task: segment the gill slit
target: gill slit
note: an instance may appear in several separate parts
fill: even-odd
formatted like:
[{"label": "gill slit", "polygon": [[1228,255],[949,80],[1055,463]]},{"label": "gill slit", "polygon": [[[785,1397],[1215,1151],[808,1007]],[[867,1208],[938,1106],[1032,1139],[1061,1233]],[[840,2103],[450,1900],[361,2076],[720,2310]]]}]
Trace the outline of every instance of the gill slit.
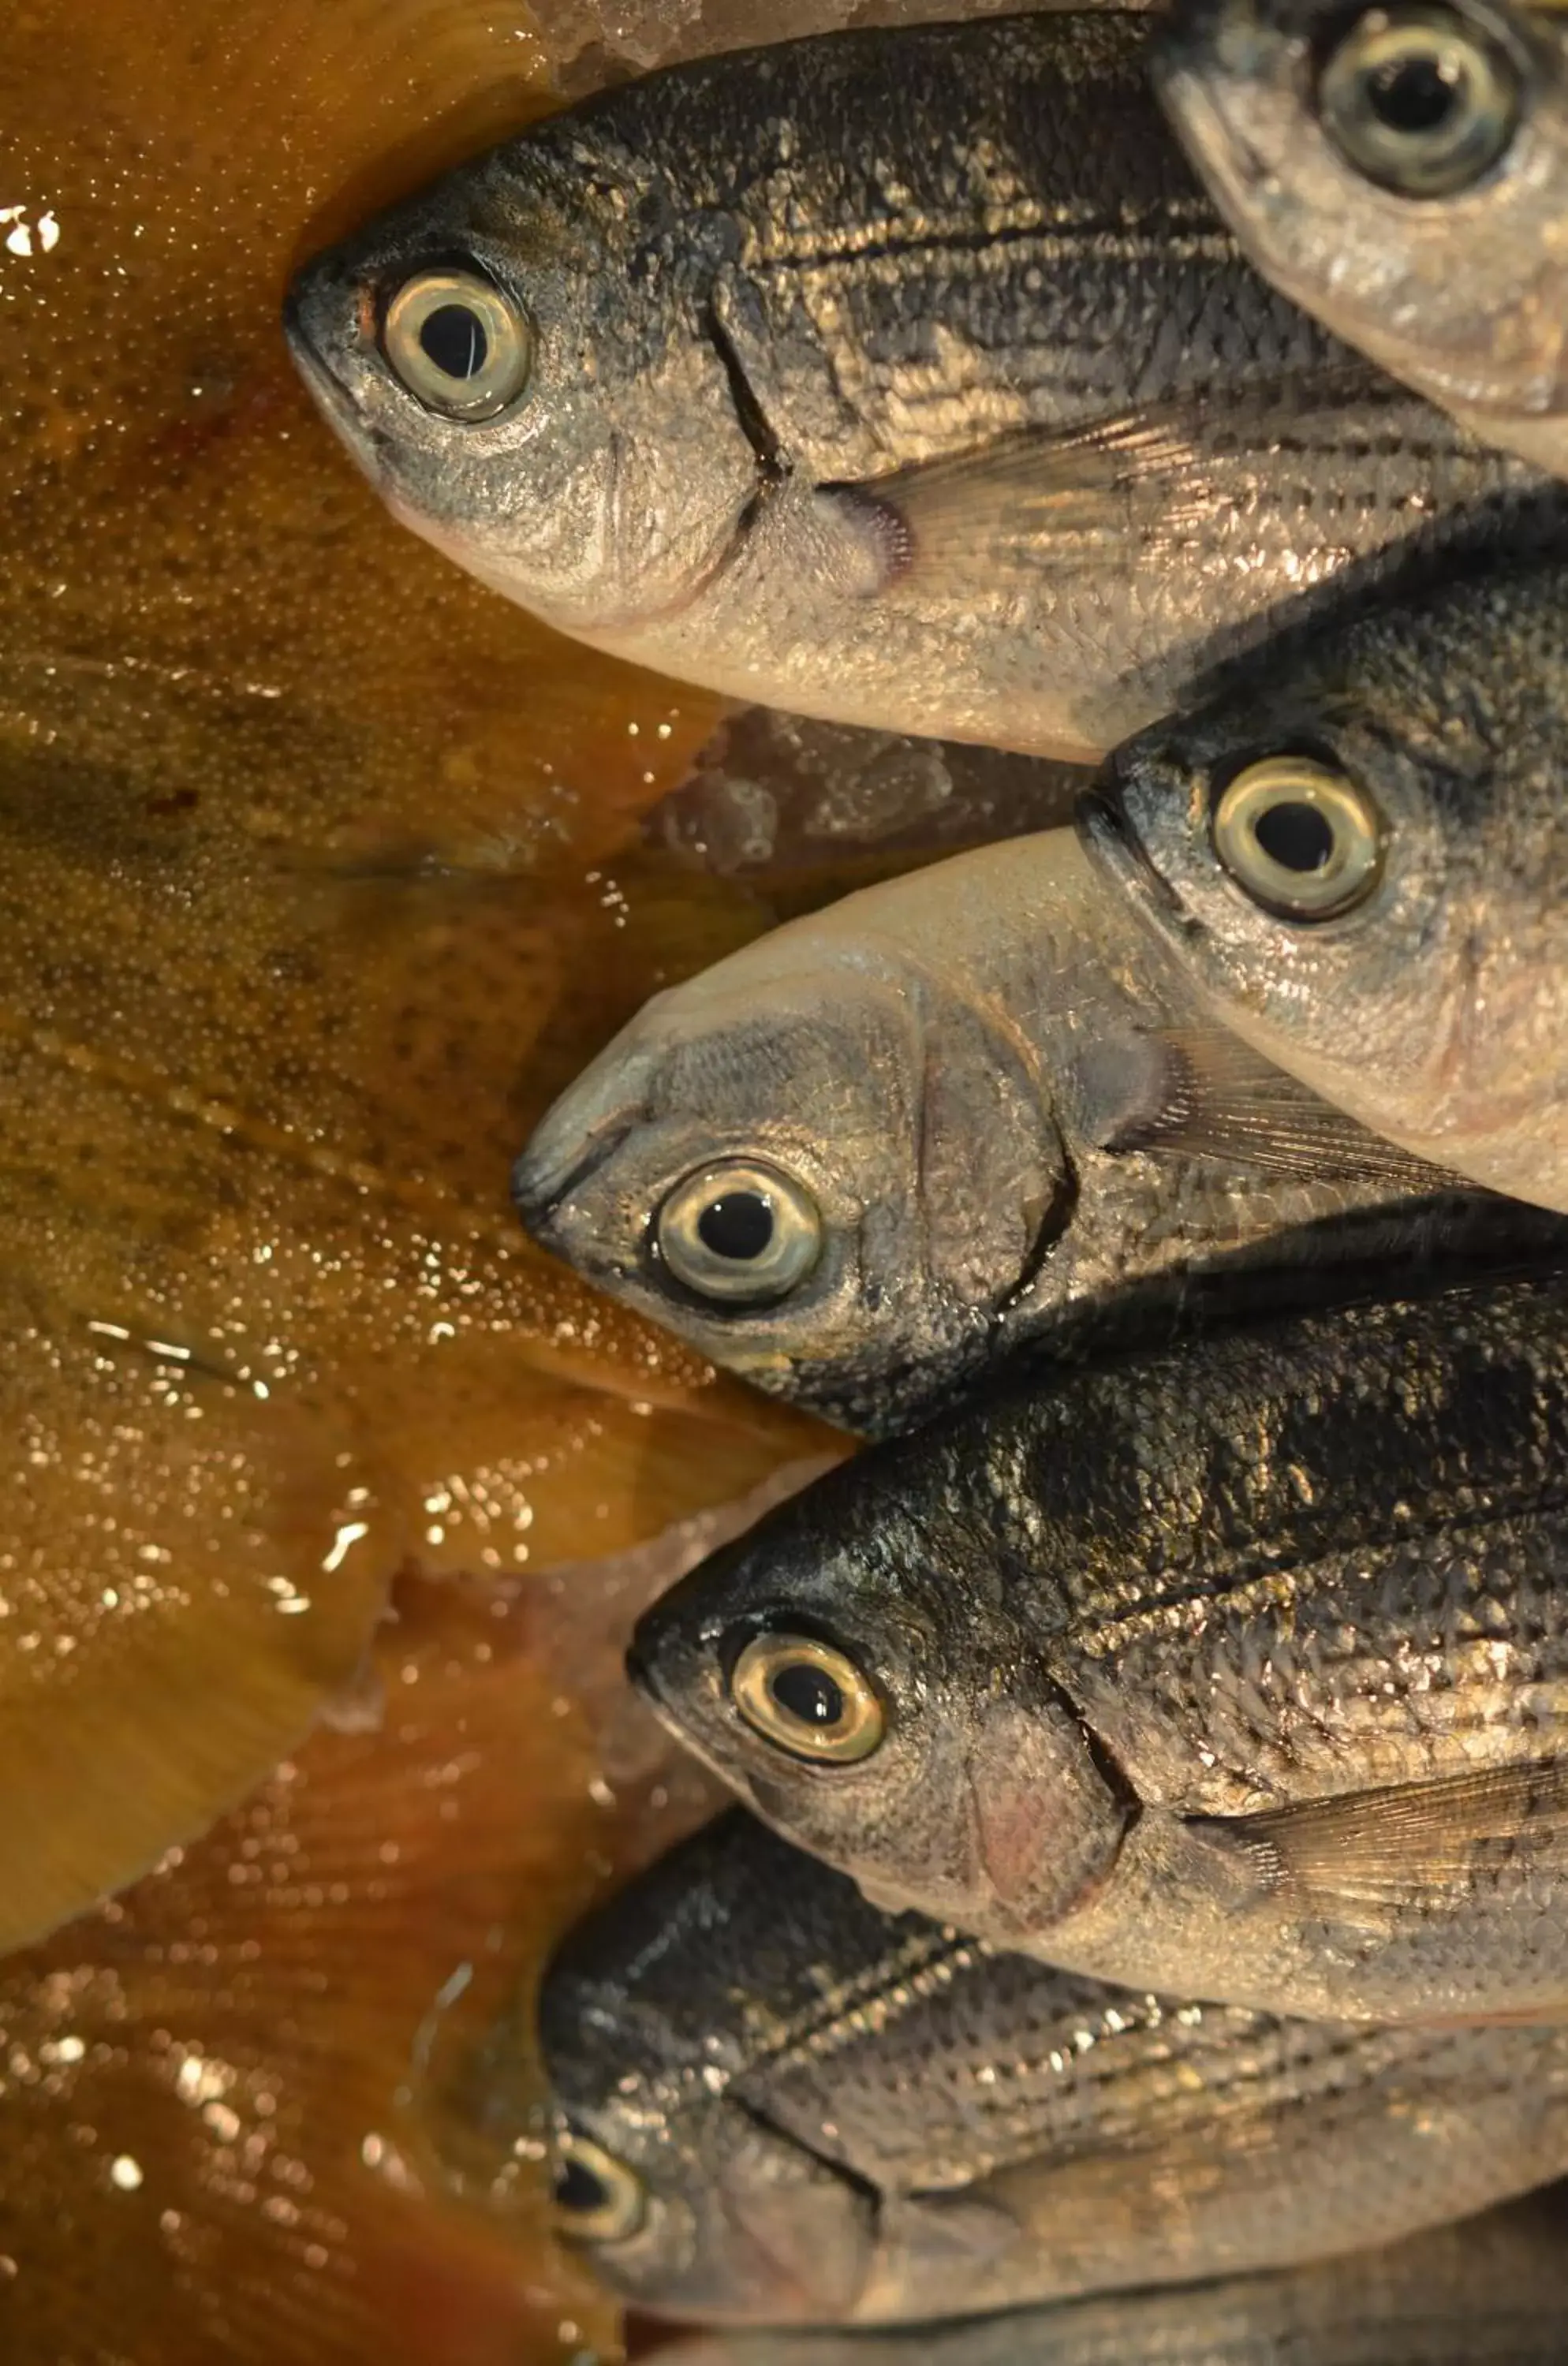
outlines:
[{"label": "gill slit", "polygon": [[595,624],[592,636],[604,646],[615,647],[615,637],[630,627],[644,638],[649,629],[682,615],[728,574],[745,548],[769,498],[788,480],[791,471],[737,351],[710,299],[704,319],[705,331],[725,374],[736,419],[754,456],[757,481],[730,530],[686,585],[660,607],[606,615]]},{"label": "gill slit", "polygon": [[778,438],[750,380],[735,344],[718,311],[716,298],[710,298],[705,318],[705,331],[724,370],[737,418],[756,458],[758,480],[756,492],[743,515],[742,525],[769,488],[782,483],[790,473]]}]

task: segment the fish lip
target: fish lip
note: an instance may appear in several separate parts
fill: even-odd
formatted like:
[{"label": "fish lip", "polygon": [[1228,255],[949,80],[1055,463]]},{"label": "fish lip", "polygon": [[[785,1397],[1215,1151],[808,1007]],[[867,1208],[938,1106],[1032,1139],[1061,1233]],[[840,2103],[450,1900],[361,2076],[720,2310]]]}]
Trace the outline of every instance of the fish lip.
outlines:
[{"label": "fish lip", "polygon": [[370,422],[365,407],[348,379],[334,368],[310,323],[310,310],[317,295],[296,280],[287,291],[281,311],[281,326],[292,359],[310,393],[333,428],[373,474],[379,474],[385,439]]},{"label": "fish lip", "polygon": [[1074,817],[1077,834],[1102,875],[1109,875],[1165,932],[1186,918],[1178,896],[1151,862],[1139,833],[1130,825],[1114,771],[1079,798]]},{"label": "fish lip", "polygon": [[652,1605],[637,1621],[623,1651],[623,1669],[628,1683],[665,1729],[689,1752],[720,1776],[742,1802],[756,1808],[755,1788],[747,1771],[738,1767],[726,1767],[705,1738],[671,1701],[671,1687],[662,1662],[668,1655],[668,1637],[647,1631],[664,1607],[662,1600]]},{"label": "fish lip", "polygon": [[[1183,149],[1214,196],[1230,182],[1237,202],[1258,186],[1271,169],[1269,157],[1255,139],[1247,107],[1236,101],[1260,70],[1257,51],[1289,38],[1280,5],[1270,9],[1264,0],[1183,0],[1153,29],[1148,52],[1150,79]],[[1227,28],[1252,51],[1244,67],[1225,52]]]},{"label": "fish lip", "polygon": [[587,1181],[626,1139],[639,1121],[635,1114],[610,1122],[602,1132],[595,1133],[567,1165],[538,1158],[534,1144],[527,1144],[513,1164],[510,1180],[511,1199],[524,1226],[532,1237],[540,1237],[572,1193]]},{"label": "fish lip", "polygon": [[1179,5],[1169,9],[1152,30],[1147,52],[1150,70],[1157,89],[1167,72],[1191,68],[1196,58],[1205,54],[1212,40],[1213,29],[1224,15],[1224,0],[1179,0]]},{"label": "fish lip", "polygon": [[358,416],[346,383],[331,368],[309,325],[307,295],[298,281],[288,287],[282,306],[281,321],[284,336],[295,363],[313,391],[319,390],[337,406],[346,406]]}]

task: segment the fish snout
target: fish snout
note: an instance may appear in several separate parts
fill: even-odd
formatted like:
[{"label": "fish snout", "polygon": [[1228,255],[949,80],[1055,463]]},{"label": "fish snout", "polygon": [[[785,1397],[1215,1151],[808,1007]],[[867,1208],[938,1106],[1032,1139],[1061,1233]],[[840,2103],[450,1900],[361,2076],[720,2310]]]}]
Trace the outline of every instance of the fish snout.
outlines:
[{"label": "fish snout", "polygon": [[1130,817],[1117,764],[1112,759],[1094,788],[1080,797],[1075,813],[1078,838],[1098,871],[1156,916],[1173,919],[1182,911],[1179,900],[1153,862],[1142,836]]},{"label": "fish snout", "polygon": [[700,1683],[705,1654],[684,1633],[678,1618],[671,1616],[668,1595],[654,1604],[637,1622],[625,1649],[624,1664],[627,1681],[663,1721],[684,1733],[684,1714],[694,1683]]},{"label": "fish snout", "polygon": [[367,350],[374,345],[375,327],[367,310],[370,299],[355,280],[338,268],[330,256],[304,265],[290,283],[282,307],[282,327],[292,360],[323,418],[361,465],[374,473],[380,440],[371,425],[365,400]]},{"label": "fish snout", "polygon": [[538,1151],[532,1141],[513,1164],[511,1177],[511,1199],[526,1233],[542,1245],[552,1245],[553,1222],[584,1167],[581,1158],[569,1166]]},{"label": "fish snout", "polygon": [[[512,1199],[525,1230],[541,1244],[570,1256],[569,1237],[586,1252],[613,1258],[632,1245],[619,1235],[624,1224],[641,1231],[640,1161],[633,1157],[632,1170],[610,1179],[603,1175],[609,1163],[649,1116],[649,1094],[657,1074],[657,1059],[628,1039],[630,1029],[618,1035],[553,1102],[537,1122],[512,1168]],[[578,1198],[594,1185],[591,1201]]]},{"label": "fish snout", "polygon": [[568,1238],[585,1234],[587,1243],[604,1233],[604,1211],[574,1206],[574,1196],[593,1179],[637,1123],[636,1113],[623,1108],[595,1110],[592,1096],[584,1091],[592,1071],[554,1105],[536,1128],[512,1167],[511,1196],[525,1228],[536,1242],[565,1253]]}]

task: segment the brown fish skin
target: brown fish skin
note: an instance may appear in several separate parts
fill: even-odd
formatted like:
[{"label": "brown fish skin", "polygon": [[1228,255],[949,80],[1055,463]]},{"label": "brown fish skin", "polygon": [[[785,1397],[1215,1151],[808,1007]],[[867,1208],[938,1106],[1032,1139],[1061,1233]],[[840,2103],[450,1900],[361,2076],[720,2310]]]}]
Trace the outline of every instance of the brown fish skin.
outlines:
[{"label": "brown fish skin", "polygon": [[[399,517],[474,574],[565,632],[681,679],[820,717],[1087,760],[1182,703],[1215,662],[1345,594],[1436,563],[1440,552],[1564,533],[1562,497],[1385,379],[1258,278],[1198,190],[1147,85],[1142,17],[1100,11],[838,35],[670,69],[534,128],[310,263],[293,283],[287,326],[297,361],[324,413]],[[452,419],[413,397],[390,361],[387,305],[434,264],[473,270],[496,291],[513,325],[495,334],[527,376],[493,417]]]},{"label": "brown fish skin", "polygon": [[[1515,121],[1502,106],[1502,152],[1449,192],[1412,194],[1371,178],[1325,127],[1319,103],[1321,61],[1376,12],[1349,17],[1331,0],[1183,0],[1152,47],[1156,84],[1173,125],[1215,205],[1260,272],[1328,327],[1482,436],[1560,475],[1568,469],[1568,250],[1562,231],[1568,202],[1568,44],[1550,11],[1513,7],[1505,0],[1461,0],[1425,11],[1427,57],[1456,40],[1464,58],[1499,59],[1523,98]],[[1424,148],[1458,131],[1440,121],[1407,134],[1411,166],[1419,167]]]},{"label": "brown fish skin", "polygon": [[[974,851],[789,924],[649,1002],[560,1098],[532,1136],[514,1173],[514,1197],[533,1236],[602,1288],[764,1388],[862,1433],[896,1432],[1016,1352],[1075,1354],[1111,1319],[1168,1324],[1201,1287],[1349,1289],[1358,1262],[1379,1281],[1441,1257],[1483,1256],[1544,1220],[1448,1191],[1446,1177],[1409,1165],[1215,1028],[1175,963],[1094,873],[1070,831],[1057,830]],[[661,1245],[666,1209],[687,1177],[750,1161],[784,1179],[821,1230],[816,1262],[771,1298],[701,1291],[671,1268]]]},{"label": "brown fish skin", "polygon": [[[1568,1282],[1512,1282],[1240,1329],[997,1393],[831,1473],[689,1575],[639,1622],[629,1665],[666,1722],[780,1831],[855,1876],[870,1894],[1103,1978],[1283,2011],[1378,2020],[1561,2012],[1568,1994],[1568,1538],[1561,1477],[1568,1416]],[[730,1683],[741,1650],[761,1636],[773,1676],[837,1652],[830,1692],[802,1673],[833,1731],[846,1719],[870,1738],[853,1763],[824,1761],[814,1710],[786,1710],[770,1690],[743,1715]]]},{"label": "brown fish skin", "polygon": [[1568,2310],[1568,2267],[1561,2190],[1374,2252],[1272,2275],[1229,2279],[1187,2290],[1135,2293],[906,2332],[833,2334],[769,2332],[690,2338],[659,2352],[664,2366],[1562,2366]]},{"label": "brown fish skin", "polygon": [[[1084,840],[1111,888],[1120,889],[1214,1017],[1320,1094],[1419,1155],[1541,1206],[1568,1211],[1568,825],[1561,772],[1568,729],[1568,568],[1551,564],[1459,582],[1353,620],[1263,669],[1246,669],[1209,707],[1145,734],[1118,753],[1084,815]],[[1281,913],[1220,857],[1213,818],[1229,783],[1267,750],[1308,748],[1376,817],[1379,863],[1359,901],[1321,918]]]},{"label": "brown fish skin", "polygon": [[[1558,2174],[1568,2157],[1568,2033],[1557,2028],[1393,2029],[1301,2022],[1122,1990],[986,1947],[918,1916],[881,1914],[844,1878],[795,1851],[749,1817],[732,1812],[674,1851],[569,1936],[546,1975],[538,2011],[559,2139],[570,2138],[562,2219],[569,2233],[596,2195],[635,2193],[636,2210],[576,2248],[637,2307],[731,2322],[891,2323],[1298,2261],[1390,2239]],[[503,2141],[511,2063],[525,2037],[509,2019],[498,2024],[477,2090],[499,2099],[491,2141]]]}]

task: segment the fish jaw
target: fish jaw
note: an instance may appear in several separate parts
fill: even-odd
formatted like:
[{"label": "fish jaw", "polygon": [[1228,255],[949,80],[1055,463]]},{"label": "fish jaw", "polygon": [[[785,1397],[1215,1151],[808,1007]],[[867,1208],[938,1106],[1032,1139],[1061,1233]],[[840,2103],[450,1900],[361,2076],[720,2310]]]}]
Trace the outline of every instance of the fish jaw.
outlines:
[{"label": "fish jaw", "polygon": [[377,439],[355,392],[355,379],[352,345],[344,334],[344,324],[355,312],[350,294],[324,275],[313,280],[298,279],[289,288],[283,312],[284,335],[295,365],[320,413],[357,466],[379,490],[384,480]]}]

